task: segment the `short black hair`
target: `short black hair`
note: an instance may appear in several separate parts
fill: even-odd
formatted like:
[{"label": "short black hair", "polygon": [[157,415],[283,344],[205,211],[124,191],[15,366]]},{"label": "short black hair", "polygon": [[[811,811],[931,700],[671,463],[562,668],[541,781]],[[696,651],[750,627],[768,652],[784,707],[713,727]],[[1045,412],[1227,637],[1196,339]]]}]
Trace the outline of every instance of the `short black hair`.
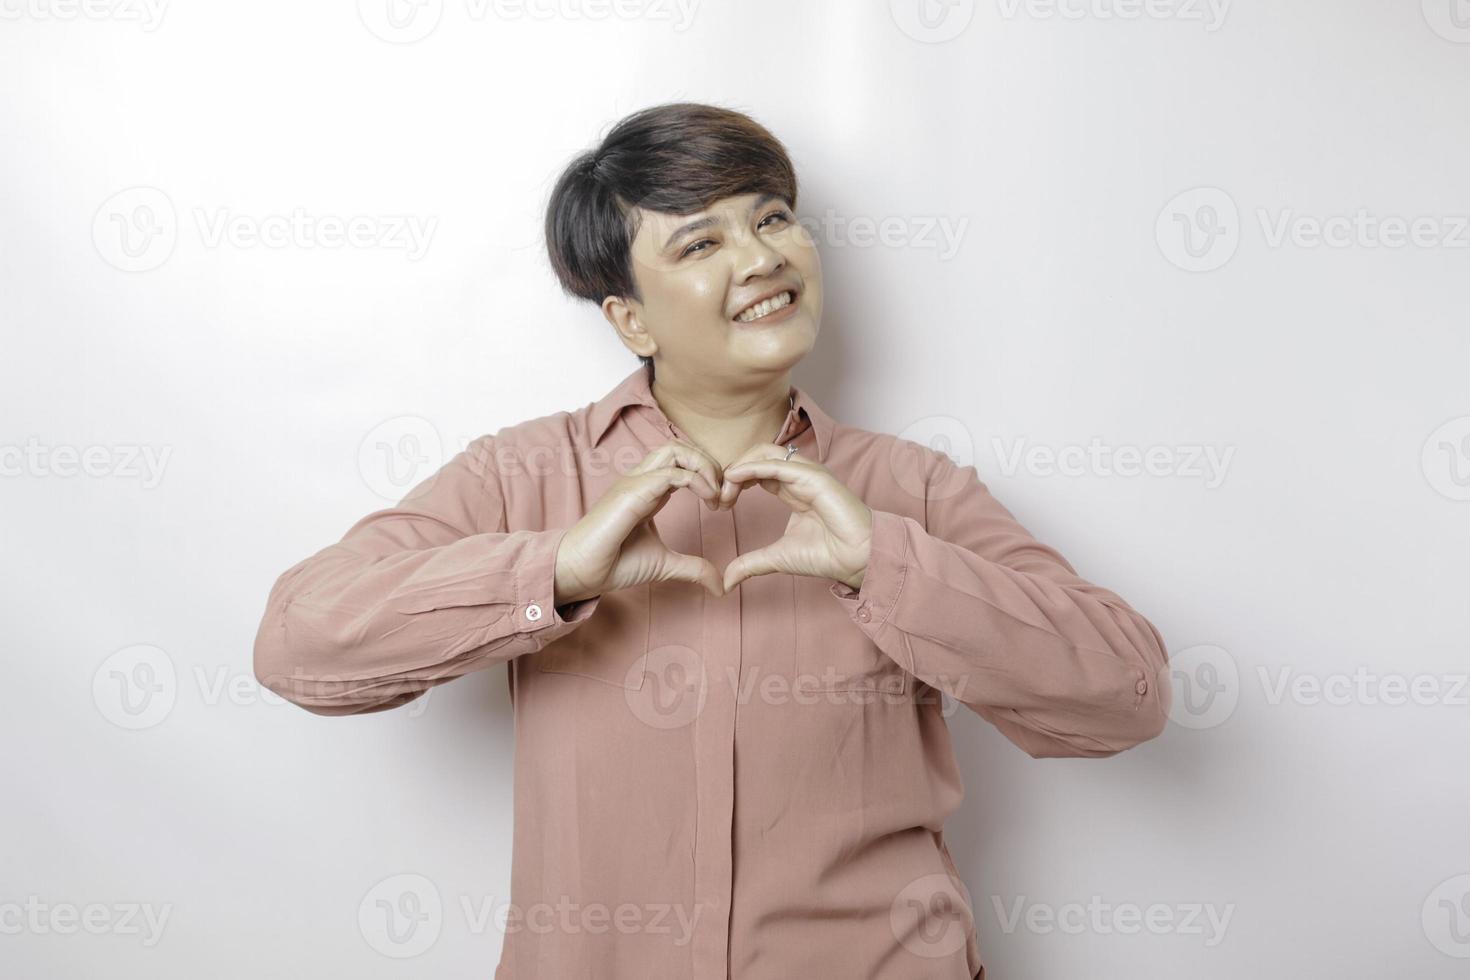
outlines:
[{"label": "short black hair", "polygon": [[[634,207],[681,215],[698,212],[727,197],[753,193],[772,193],[795,209],[799,182],[785,146],[769,131],[743,112],[701,103],[681,102],[651,106],[625,117],[610,130],[598,146],[577,156],[560,175],[551,193],[545,216],[545,240],[552,268],[565,294],[599,304],[609,295],[641,300],[632,269],[631,244],[638,231]],[[639,357],[650,368],[652,358]]]}]

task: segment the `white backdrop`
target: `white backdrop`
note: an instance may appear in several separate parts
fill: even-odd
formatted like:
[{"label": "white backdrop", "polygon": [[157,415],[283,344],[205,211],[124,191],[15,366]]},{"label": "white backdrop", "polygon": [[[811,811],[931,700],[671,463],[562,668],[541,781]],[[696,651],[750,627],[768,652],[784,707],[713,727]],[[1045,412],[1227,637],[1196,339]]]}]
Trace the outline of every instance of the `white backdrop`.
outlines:
[{"label": "white backdrop", "polygon": [[[411,707],[359,718],[319,718],[260,691],[250,651],[270,582],[481,433],[597,398],[636,365],[595,310],[560,298],[540,244],[542,206],[560,166],[628,111],[684,98],[748,110],[787,142],[804,182],[800,214],[820,236],[829,298],[818,346],[794,377],[842,422],[948,442],[1032,531],[1157,624],[1175,660],[1175,719],[1161,738],[1109,760],[1032,760],[966,710],[950,716],[969,794],[946,834],[975,900],[986,967],[1001,978],[1461,977],[1470,954],[1467,632],[1470,621],[1470,337],[1467,322],[1470,5],[1463,0],[897,0],[886,2],[448,0],[225,4],[150,0],[0,0],[0,289],[6,706],[0,895],[0,972],[12,977],[486,977],[494,968],[509,883],[511,721],[503,666],[452,682]],[[408,947],[382,920],[406,888],[441,903]]]}]

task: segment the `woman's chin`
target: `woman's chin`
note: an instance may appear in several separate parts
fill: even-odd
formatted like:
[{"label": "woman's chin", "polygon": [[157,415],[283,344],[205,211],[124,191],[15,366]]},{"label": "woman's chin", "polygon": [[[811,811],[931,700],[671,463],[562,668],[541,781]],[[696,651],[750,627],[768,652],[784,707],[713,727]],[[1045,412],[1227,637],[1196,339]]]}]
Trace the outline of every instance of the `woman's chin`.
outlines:
[{"label": "woman's chin", "polygon": [[811,351],[815,337],[813,332],[802,330],[789,332],[779,336],[773,334],[757,338],[740,338],[733,346],[736,359],[758,369],[785,369],[797,363]]}]

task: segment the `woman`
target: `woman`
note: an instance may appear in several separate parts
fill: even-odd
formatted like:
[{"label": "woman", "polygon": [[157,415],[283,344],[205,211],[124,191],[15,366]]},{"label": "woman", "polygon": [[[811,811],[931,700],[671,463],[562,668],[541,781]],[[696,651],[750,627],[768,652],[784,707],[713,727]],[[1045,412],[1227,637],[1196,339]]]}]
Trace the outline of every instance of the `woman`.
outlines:
[{"label": "woman", "polygon": [[274,586],[255,649],[257,677],[272,690],[319,715],[361,714],[400,706],[458,675],[506,662],[515,710],[515,811],[511,914],[497,978],[935,980],[983,977],[970,902],[941,833],[963,794],[938,691],[947,692],[1032,756],[1109,756],[1161,733],[1169,706],[1165,647],[1156,629],[1114,593],[1082,580],[1059,554],[1029,535],[968,468],[916,443],[838,423],[789,378],[817,337],[824,293],[818,251],[793,218],[798,180],[781,142],[745,115],[710,106],[671,103],[631,115],[559,177],[545,219],[550,260],[566,291],[595,303],[642,364],[597,402],[507,427],[477,440],[395,507],[362,517],[340,540],[284,572]]}]

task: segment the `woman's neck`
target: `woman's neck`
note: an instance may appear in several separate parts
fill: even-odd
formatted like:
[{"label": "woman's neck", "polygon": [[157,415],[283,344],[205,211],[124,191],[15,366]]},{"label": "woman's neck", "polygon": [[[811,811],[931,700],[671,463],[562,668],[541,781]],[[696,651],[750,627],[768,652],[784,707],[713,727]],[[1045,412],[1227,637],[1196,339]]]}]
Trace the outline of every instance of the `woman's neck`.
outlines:
[{"label": "woman's neck", "polygon": [[697,446],[714,457],[721,466],[727,465],[756,444],[773,441],[779,435],[792,406],[789,371],[764,383],[736,389],[722,388],[703,379],[670,378],[666,367],[656,378],[651,387],[655,400],[666,417]]}]

